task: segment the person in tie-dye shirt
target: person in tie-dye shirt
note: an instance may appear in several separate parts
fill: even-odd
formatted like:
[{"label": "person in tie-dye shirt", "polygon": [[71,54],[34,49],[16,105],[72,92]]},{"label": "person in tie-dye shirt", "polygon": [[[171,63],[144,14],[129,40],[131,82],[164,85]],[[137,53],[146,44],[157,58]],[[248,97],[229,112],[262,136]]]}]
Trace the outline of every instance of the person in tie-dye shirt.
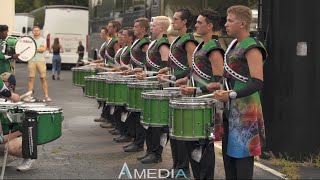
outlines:
[{"label": "person in tie-dye shirt", "polygon": [[261,156],[261,147],[265,138],[265,133],[263,116],[259,92],[263,87],[263,64],[267,54],[263,44],[256,39],[251,37],[249,32],[252,19],[252,14],[251,9],[245,6],[239,5],[228,8],[227,13],[227,21],[225,25],[228,35],[235,39],[229,46],[226,52],[224,62],[224,79],[223,84],[225,89],[216,91],[215,98],[220,101],[226,102],[226,107],[224,113],[224,124],[223,151],[223,156],[225,169],[226,179],[252,179],[253,173],[254,156]]}]

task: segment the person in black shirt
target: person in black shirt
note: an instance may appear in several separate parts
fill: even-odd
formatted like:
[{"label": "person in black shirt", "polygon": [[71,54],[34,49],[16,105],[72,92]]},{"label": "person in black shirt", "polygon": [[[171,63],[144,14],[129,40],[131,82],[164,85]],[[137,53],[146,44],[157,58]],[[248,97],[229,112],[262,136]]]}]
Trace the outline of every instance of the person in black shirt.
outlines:
[{"label": "person in black shirt", "polygon": [[80,63],[81,64],[83,63],[79,61],[83,60],[84,54],[84,50],[85,50],[84,46],[83,46],[81,41],[79,41],[79,45],[77,49],[78,56],[77,67]]}]

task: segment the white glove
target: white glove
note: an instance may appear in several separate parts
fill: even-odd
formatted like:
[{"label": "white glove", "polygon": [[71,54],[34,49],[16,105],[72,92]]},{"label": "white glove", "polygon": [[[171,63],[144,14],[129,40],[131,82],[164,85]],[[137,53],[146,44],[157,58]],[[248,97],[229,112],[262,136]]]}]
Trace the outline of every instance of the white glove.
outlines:
[{"label": "white glove", "polygon": [[6,60],[12,57],[13,56],[4,55]]}]

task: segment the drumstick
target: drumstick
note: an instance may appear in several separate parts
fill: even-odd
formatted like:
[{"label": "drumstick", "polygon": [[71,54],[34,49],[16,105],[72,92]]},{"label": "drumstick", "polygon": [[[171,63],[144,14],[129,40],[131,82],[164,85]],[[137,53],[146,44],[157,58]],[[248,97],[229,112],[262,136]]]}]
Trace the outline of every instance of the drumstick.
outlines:
[{"label": "drumstick", "polygon": [[171,75],[163,74],[158,74],[164,77],[171,77]]},{"label": "drumstick", "polygon": [[127,75],[122,77],[125,77],[123,78],[131,77],[135,77],[137,75]]},{"label": "drumstick", "polygon": [[[210,94],[199,96],[196,97],[198,98],[203,98],[215,96],[213,95],[216,93],[212,93]],[[222,92],[222,94],[229,93],[233,91],[234,90],[230,90]]]},{"label": "drumstick", "polygon": [[20,55],[28,49],[31,47],[28,47],[19,53]]},{"label": "drumstick", "polygon": [[161,80],[174,84],[176,84],[176,82],[165,78],[160,78]]},{"label": "drumstick", "polygon": [[205,98],[214,96],[214,93],[209,94],[200,96],[195,97],[197,98]]},{"label": "drumstick", "polygon": [[5,152],[4,159],[2,167],[1,175],[0,179],[1,177],[1,180],[5,177],[4,176],[6,165],[8,154],[9,149],[8,151],[10,139],[11,133],[11,129],[9,129],[9,133],[8,137],[7,146],[5,146]]},{"label": "drumstick", "polygon": [[183,88],[192,89],[197,89],[197,87],[190,87],[188,86]]},{"label": "drumstick", "polygon": [[155,79],[159,77],[156,76],[152,76],[150,77],[146,77],[143,79]]},{"label": "drumstick", "polygon": [[163,90],[180,90],[180,87],[166,87],[168,88],[163,88]]},{"label": "drumstick", "polygon": [[228,91],[223,91],[222,94],[233,92],[233,90],[226,90]]}]

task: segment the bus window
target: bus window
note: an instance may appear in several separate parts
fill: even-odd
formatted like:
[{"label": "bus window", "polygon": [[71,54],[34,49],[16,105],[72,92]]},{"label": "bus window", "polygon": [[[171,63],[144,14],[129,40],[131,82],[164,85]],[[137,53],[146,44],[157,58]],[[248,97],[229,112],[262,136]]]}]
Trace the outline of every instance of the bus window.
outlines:
[{"label": "bus window", "polygon": [[123,17],[124,9],[124,0],[118,0],[116,1],[115,2],[114,17],[117,18]]},{"label": "bus window", "polygon": [[144,6],[145,8],[144,3],[145,3],[144,0],[127,0],[126,3],[127,1],[125,12],[128,13],[132,13],[138,11],[144,11]]}]

